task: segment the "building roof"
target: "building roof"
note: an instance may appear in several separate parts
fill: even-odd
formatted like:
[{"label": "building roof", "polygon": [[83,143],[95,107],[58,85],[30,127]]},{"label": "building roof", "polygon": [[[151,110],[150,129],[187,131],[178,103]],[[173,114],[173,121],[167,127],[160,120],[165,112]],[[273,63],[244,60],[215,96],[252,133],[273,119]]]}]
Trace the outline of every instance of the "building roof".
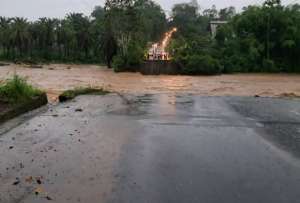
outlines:
[{"label": "building roof", "polygon": [[214,21],[210,21],[210,24],[227,24],[228,22],[229,21],[216,20]]}]

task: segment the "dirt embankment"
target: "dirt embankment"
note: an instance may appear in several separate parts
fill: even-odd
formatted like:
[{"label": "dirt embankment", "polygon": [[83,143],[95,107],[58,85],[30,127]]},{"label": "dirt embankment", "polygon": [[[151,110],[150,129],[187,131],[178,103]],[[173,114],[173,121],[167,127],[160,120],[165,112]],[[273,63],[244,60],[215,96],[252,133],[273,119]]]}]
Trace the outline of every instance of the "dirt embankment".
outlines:
[{"label": "dirt embankment", "polygon": [[45,65],[41,68],[32,68],[19,65],[4,66],[0,67],[0,81],[10,77],[15,73],[27,77],[31,83],[46,91],[50,101],[55,101],[60,93],[66,90],[78,87],[85,87],[89,86],[95,88],[100,87],[110,91],[114,91],[135,94],[180,93],[185,93],[202,95],[221,96],[254,96],[277,97],[296,97],[300,96],[300,75],[294,74],[240,74],[213,76],[168,76],[164,75],[160,76],[144,76],[138,73],[115,73],[107,68],[93,65],[71,65],[59,64]]},{"label": "dirt embankment", "polygon": [[22,114],[40,107],[47,104],[48,103],[47,98],[45,93],[44,93],[40,95],[27,101],[25,101],[19,104],[11,105],[0,101],[0,124],[10,119]]}]

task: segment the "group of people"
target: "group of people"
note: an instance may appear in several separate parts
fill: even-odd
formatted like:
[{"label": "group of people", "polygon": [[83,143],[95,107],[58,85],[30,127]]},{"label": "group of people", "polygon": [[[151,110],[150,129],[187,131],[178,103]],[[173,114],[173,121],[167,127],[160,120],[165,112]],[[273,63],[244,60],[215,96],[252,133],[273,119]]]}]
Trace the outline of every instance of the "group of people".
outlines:
[{"label": "group of people", "polygon": [[147,56],[147,60],[169,60],[169,54],[163,50],[163,49],[160,45],[156,44],[153,44],[151,48],[150,48],[148,53]]},{"label": "group of people", "polygon": [[166,53],[153,53],[155,54],[151,53],[148,53],[147,58],[147,60],[169,60],[168,54]]},{"label": "group of people", "polygon": [[174,28],[169,31],[165,33],[163,40],[159,43],[152,44],[151,48],[150,48],[147,56],[147,60],[170,60],[169,53],[165,51],[168,44],[169,43],[172,36],[176,31],[177,33],[177,28]]}]

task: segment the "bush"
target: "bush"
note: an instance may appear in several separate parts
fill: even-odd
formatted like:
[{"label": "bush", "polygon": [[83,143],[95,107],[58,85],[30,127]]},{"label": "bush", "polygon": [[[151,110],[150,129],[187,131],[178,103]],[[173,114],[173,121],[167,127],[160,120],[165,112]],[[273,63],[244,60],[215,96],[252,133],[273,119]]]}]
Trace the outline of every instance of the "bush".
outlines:
[{"label": "bush", "polygon": [[112,63],[112,67],[116,73],[117,72],[124,71],[126,68],[126,63],[125,59],[121,56],[119,55],[115,55],[117,56],[114,56]]},{"label": "bush", "polygon": [[198,55],[192,55],[187,58],[187,64],[184,66],[183,71],[184,74],[193,75],[213,75],[221,73],[221,67],[218,60],[215,59],[210,56],[206,55],[202,56]]},{"label": "bush", "polygon": [[144,52],[142,48],[136,43],[131,43],[129,46],[128,51],[127,62],[127,66],[130,67],[134,67],[138,66],[142,63],[144,56]]},{"label": "bush", "polygon": [[249,65],[246,58],[242,56],[236,55],[234,55],[230,57],[226,57],[223,61],[224,67],[224,73],[244,72],[248,72],[249,68],[248,70]]},{"label": "bush", "polygon": [[137,67],[142,63],[144,56],[144,52],[141,46],[136,43],[133,42],[128,45],[128,53],[125,55],[124,56],[120,55],[116,55],[113,59],[112,66],[116,72],[127,71],[136,71]]},{"label": "bush", "polygon": [[268,59],[264,59],[263,62],[262,69],[263,67],[263,72],[279,72],[279,70],[276,66],[273,60]]},{"label": "bush", "polygon": [[41,95],[43,93],[39,90],[34,88],[30,85],[27,83],[25,79],[18,76],[19,75],[14,75],[13,79],[7,80],[4,84],[0,85],[0,98],[2,102],[15,103],[23,102],[27,100],[32,99],[33,97]]}]

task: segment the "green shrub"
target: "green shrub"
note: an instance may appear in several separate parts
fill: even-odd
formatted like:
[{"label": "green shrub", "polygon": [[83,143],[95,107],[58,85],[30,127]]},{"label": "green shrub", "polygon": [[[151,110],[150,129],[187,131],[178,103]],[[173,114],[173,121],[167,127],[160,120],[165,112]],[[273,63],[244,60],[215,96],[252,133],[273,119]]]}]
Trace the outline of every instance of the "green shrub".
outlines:
[{"label": "green shrub", "polygon": [[129,46],[128,50],[128,54],[126,58],[127,58],[127,65],[130,69],[130,67],[134,67],[140,65],[142,63],[144,56],[144,50],[136,43],[131,43]]},{"label": "green shrub", "polygon": [[233,55],[233,56],[225,58],[223,62],[224,64],[224,71],[222,72],[227,73],[242,72],[246,72],[248,71],[248,67],[249,65],[246,58],[242,56],[237,55]]},{"label": "green shrub", "polygon": [[126,63],[125,59],[121,56],[119,55],[115,55],[117,56],[114,56],[112,63],[112,68],[113,68],[115,72],[119,72],[125,70],[126,68]]},{"label": "green shrub", "polygon": [[218,60],[215,59],[210,56],[206,55],[202,56],[198,55],[192,55],[187,58],[187,64],[184,66],[183,71],[184,74],[193,75],[213,75],[221,73],[221,67]]},{"label": "green shrub", "polygon": [[112,66],[116,72],[127,71],[135,71],[138,66],[142,63],[144,56],[144,50],[138,43],[132,42],[128,45],[128,49],[126,54],[124,55],[116,55],[113,59]]},{"label": "green shrub", "polygon": [[36,96],[38,96],[43,93],[42,92],[28,84],[25,79],[17,75],[13,75],[15,76],[11,79],[6,81],[4,84],[0,85],[0,98],[2,102],[15,103],[23,102],[27,100],[31,99]]},{"label": "green shrub", "polygon": [[264,59],[263,62],[262,66],[263,70],[263,72],[278,72],[280,71],[276,66],[273,60],[268,59]]}]

